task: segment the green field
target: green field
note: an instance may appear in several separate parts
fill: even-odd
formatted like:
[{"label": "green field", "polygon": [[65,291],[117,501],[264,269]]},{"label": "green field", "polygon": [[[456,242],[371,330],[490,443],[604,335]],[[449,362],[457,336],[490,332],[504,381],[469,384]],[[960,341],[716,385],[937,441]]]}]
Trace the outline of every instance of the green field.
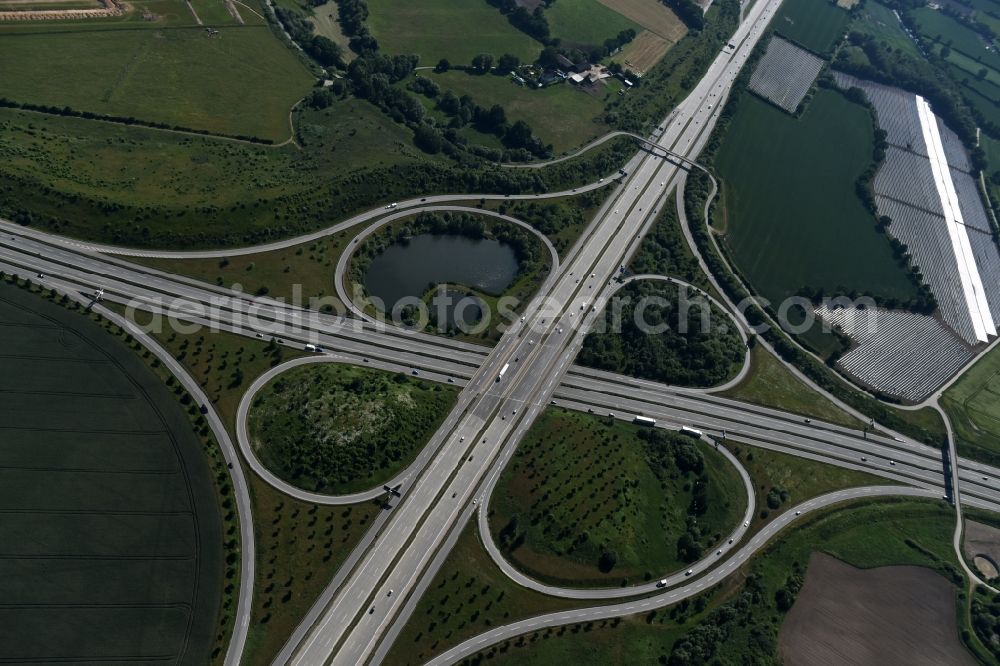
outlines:
[{"label": "green field", "polygon": [[726,391],[722,395],[746,402],[788,411],[852,428],[859,428],[864,425],[859,421],[810,388],[794,375],[773,355],[758,343],[751,351],[751,368],[745,379],[735,387]]},{"label": "green field", "polygon": [[679,386],[712,387],[723,383],[737,374],[743,364],[747,350],[732,320],[715,305],[695,290],[662,281],[640,281],[628,284],[614,296],[620,306],[620,321],[616,321],[616,307],[606,308],[601,320],[587,337],[577,359],[582,365]]},{"label": "green field", "polygon": [[872,162],[873,130],[868,110],[847,100],[837,92],[820,89],[801,118],[793,118],[753,96],[745,95],[740,101],[715,162],[723,181],[725,240],[740,270],[746,275],[757,291],[776,305],[805,287],[824,289],[825,293],[856,291],[908,301],[917,291],[894,257],[887,239],[876,231],[873,218],[855,194],[855,181]]},{"label": "green field", "polygon": [[905,32],[900,22],[889,8],[873,0],[869,0],[858,11],[855,18],[851,21],[850,30],[870,35],[894,48],[914,57],[919,57],[919,52],[914,42]]},{"label": "green field", "polygon": [[638,33],[642,31],[643,27],[595,0],[559,0],[545,10],[545,16],[549,23],[552,37],[560,39],[562,46],[567,47],[575,45],[586,47],[601,46],[606,39],[615,37],[623,30],[631,29]]},{"label": "green field", "polygon": [[946,390],[939,402],[948,415],[954,429],[959,454],[991,464],[1000,464],[1000,348],[994,348],[961,376],[958,381]]},{"label": "green field", "polygon": [[787,0],[773,20],[772,24],[779,34],[816,53],[823,54],[829,53],[845,31],[850,16],[847,11],[837,7],[835,3],[828,0]]},{"label": "green field", "polygon": [[225,647],[227,635],[218,640],[223,582],[223,538],[218,495],[203,445],[177,398],[131,349],[89,318],[0,281],[0,344],[4,351],[1,418],[4,432],[0,455],[0,551],[0,597],[5,605],[0,639],[5,659],[31,663],[77,661],[108,663],[124,658],[135,661],[168,659],[179,664],[207,664]]},{"label": "green field", "polygon": [[611,87],[605,87],[599,95],[585,92],[567,83],[557,84],[541,89],[531,89],[516,84],[507,76],[496,74],[479,75],[463,71],[455,70],[443,73],[419,72],[437,83],[444,90],[451,90],[456,96],[468,95],[480,106],[488,109],[496,103],[504,108],[508,122],[524,120],[544,143],[551,143],[557,155],[584,144],[592,139],[611,131],[603,119],[605,100],[616,95]]},{"label": "green field", "polygon": [[[681,435],[588,415],[550,408],[535,422],[499,480],[490,505],[490,524],[495,540],[511,562],[531,576],[556,585],[614,586],[627,580],[632,584],[678,570],[710,552],[739,522],[746,505],[744,488],[734,467],[711,448]],[[613,552],[614,562],[606,558]]]},{"label": "green field", "polygon": [[258,456],[265,465],[280,478],[312,491],[336,494],[364,490],[383,483],[406,466],[426,443],[450,409],[456,396],[454,389],[407,377],[365,368],[327,363],[293,368],[272,379],[256,396],[248,418],[250,436]]},{"label": "green field", "polygon": [[987,45],[981,37],[973,30],[941,12],[925,7],[920,7],[910,12],[921,33],[929,39],[942,44],[951,45],[952,49],[957,49],[977,60],[981,60],[984,65],[1000,70],[1000,54],[996,53],[995,49],[986,49]]},{"label": "green field", "polygon": [[379,43],[380,50],[388,54],[417,54],[420,58],[420,65],[433,66],[443,57],[453,64],[467,65],[475,55],[486,52],[498,57],[507,52],[528,63],[535,60],[542,48],[541,44],[512,26],[498,10],[483,1],[455,0],[425,0],[419,3],[407,0],[368,0],[370,14],[366,24]]},{"label": "green field", "polygon": [[[471,658],[469,662],[514,666],[542,666],[565,663],[593,666],[608,664],[780,664],[776,635],[786,612],[777,606],[776,596],[782,591],[793,599],[812,551],[824,552],[856,567],[867,568],[894,565],[911,565],[932,568],[956,584],[956,597],[962,586],[950,541],[955,519],[949,508],[941,503],[892,501],[840,507],[807,519],[804,525],[786,533],[743,569],[751,578],[742,583],[732,579],[714,589],[715,599],[703,595],[667,608],[611,621],[572,625],[554,630],[540,631],[496,645]],[[729,599],[721,607],[719,595]]]},{"label": "green field", "polygon": [[827,493],[848,488],[876,485],[897,485],[894,481],[878,476],[844,468],[728,439],[725,446],[738,458],[749,474],[754,484],[757,510],[751,522],[750,532],[755,533],[779,516],[802,502]]},{"label": "green field", "polygon": [[107,115],[133,118],[231,135],[249,135],[280,142],[290,137],[288,114],[292,106],[308,92],[312,79],[305,67],[264,25],[220,27],[220,35],[210,38],[202,27],[160,29],[150,25],[127,28],[53,32],[40,28],[35,33],[18,30],[0,38],[0,61],[23,64],[5,71],[3,96],[21,102],[69,108]]}]

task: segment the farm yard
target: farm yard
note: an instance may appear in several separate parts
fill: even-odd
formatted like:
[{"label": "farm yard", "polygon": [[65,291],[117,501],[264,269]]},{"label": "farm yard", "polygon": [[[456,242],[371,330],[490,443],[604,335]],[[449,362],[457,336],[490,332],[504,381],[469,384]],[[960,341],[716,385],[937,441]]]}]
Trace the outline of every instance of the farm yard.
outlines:
[{"label": "farm yard", "polygon": [[203,665],[215,657],[224,569],[220,502],[201,441],[175,396],[132,350],[88,318],[0,281],[0,340],[5,356],[2,380],[4,439],[0,452],[0,508],[5,516],[0,526],[0,596],[4,601],[0,638],[5,658],[26,662],[137,661],[168,659],[179,664]]},{"label": "farm yard", "polygon": [[[181,0],[161,0],[144,5],[152,11],[165,9],[177,17],[177,24],[169,27],[158,21],[127,21],[97,31],[84,22],[60,23],[55,31],[46,23],[0,24],[0,61],[21,65],[5,69],[3,96],[16,102],[59,107],[67,106],[76,111],[123,117],[222,134],[252,136],[278,143],[290,138],[289,109],[310,90],[311,76],[305,67],[263,24],[239,26],[226,12],[221,2],[205,6],[225,15],[215,34],[196,24]],[[270,93],[261,96],[253,86],[264,86]]]},{"label": "farm yard", "polygon": [[513,27],[499,11],[482,0],[428,0],[417,2],[406,0],[367,0],[370,14],[366,24],[380,45],[380,50],[388,54],[418,54],[421,66],[434,66],[442,57],[454,64],[469,64],[472,58],[479,53],[489,53],[497,57],[508,52],[526,62],[534,61],[543,45]]},{"label": "farm yard", "polygon": [[[894,258],[888,241],[875,230],[873,218],[855,194],[855,181],[872,162],[873,127],[867,110],[834,91],[820,89],[800,118],[794,118],[756,98],[745,94],[739,103],[715,162],[722,179],[724,210],[717,218],[736,263],[758,292],[776,304],[805,287],[834,293],[842,289],[906,300],[916,295],[916,289]],[[774,261],[776,251],[782,260]]]},{"label": "farm yard", "polygon": [[710,447],[675,433],[550,408],[535,422],[502,475],[492,496],[490,525],[496,542],[516,566],[535,578],[557,585],[613,586],[625,579],[635,582],[678,570],[714,547],[737,525],[745,508],[745,494],[735,468]]}]

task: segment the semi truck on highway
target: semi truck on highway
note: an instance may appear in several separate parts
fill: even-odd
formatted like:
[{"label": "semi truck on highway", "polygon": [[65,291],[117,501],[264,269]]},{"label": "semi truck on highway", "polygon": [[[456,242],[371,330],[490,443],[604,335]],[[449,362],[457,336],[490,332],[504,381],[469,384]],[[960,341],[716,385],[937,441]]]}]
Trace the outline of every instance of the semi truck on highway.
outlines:
[{"label": "semi truck on highway", "polygon": [[505,363],[501,369],[496,379],[496,382],[500,382],[502,380],[509,368],[510,363]]},{"label": "semi truck on highway", "polygon": [[634,420],[635,424],[651,427],[655,427],[656,423],[656,420],[648,417],[642,416],[636,416]]},{"label": "semi truck on highway", "polygon": [[682,426],[680,429],[680,433],[686,435],[696,438],[701,438],[703,434],[701,431],[687,426]]}]

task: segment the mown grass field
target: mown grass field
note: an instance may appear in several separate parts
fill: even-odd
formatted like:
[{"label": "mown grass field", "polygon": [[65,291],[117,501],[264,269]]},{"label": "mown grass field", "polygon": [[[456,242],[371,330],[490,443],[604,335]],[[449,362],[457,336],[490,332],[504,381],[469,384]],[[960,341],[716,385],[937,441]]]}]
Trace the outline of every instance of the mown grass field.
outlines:
[{"label": "mown grass field", "polygon": [[80,30],[76,32],[22,31],[6,34],[0,41],[0,60],[21,65],[6,69],[3,96],[21,102],[48,105],[186,127],[229,135],[250,135],[279,142],[290,137],[288,114],[293,104],[309,92],[312,78],[304,66],[265,26],[221,26],[219,35],[210,38],[202,27],[157,28],[155,23],[128,29]]},{"label": "mown grass field", "polygon": [[89,318],[0,281],[0,345],[4,350],[0,419],[5,429],[0,453],[0,506],[5,516],[0,528],[0,593],[5,605],[0,640],[5,658],[24,662],[158,660],[167,657],[179,664],[206,664],[217,656],[212,649],[225,649],[225,639],[217,641],[224,576],[222,521],[215,483],[200,439],[176,397],[131,349]]},{"label": "mown grass field", "polygon": [[780,590],[794,590],[805,574],[805,566],[812,551],[825,552],[856,567],[867,568],[902,564],[929,567],[955,582],[956,564],[950,541],[955,519],[949,509],[941,503],[892,501],[866,505],[855,504],[839,507],[809,518],[793,531],[783,533],[778,540],[743,568],[743,576],[735,575],[707,594],[665,609],[602,623],[588,623],[532,633],[483,651],[472,659],[502,666],[544,666],[555,663],[573,663],[585,666],[615,663],[690,663],[695,654],[701,663],[778,663],[777,633],[785,614],[775,599]]},{"label": "mown grass field", "polygon": [[776,306],[803,287],[821,288],[830,294],[841,289],[909,300],[917,291],[894,258],[887,239],[875,230],[873,216],[865,209],[855,192],[855,181],[872,161],[873,133],[869,112],[833,91],[819,90],[801,118],[791,117],[749,94],[742,98],[715,163],[722,178],[724,209],[719,216],[725,225],[725,240],[737,265],[758,291]]},{"label": "mown grass field", "polygon": [[986,44],[976,32],[941,12],[927,7],[921,7],[910,11],[921,33],[929,39],[939,41],[943,44],[950,44],[952,48],[959,50],[975,59],[981,60],[984,65],[1000,70],[1000,55],[993,50],[986,48]]},{"label": "mown grass field", "polygon": [[994,348],[961,376],[958,381],[946,390],[940,402],[950,419],[955,432],[959,454],[992,464],[1000,464],[1000,348]]},{"label": "mown grass field", "polygon": [[557,84],[541,89],[531,89],[515,84],[508,76],[489,74],[481,75],[456,70],[443,73],[419,72],[440,85],[443,90],[450,90],[459,97],[468,94],[478,105],[488,109],[496,103],[503,107],[509,122],[523,120],[529,124],[536,135],[545,143],[551,143],[556,154],[566,152],[610,131],[603,118],[605,99],[615,94],[612,87],[599,87],[600,94],[587,93],[568,84]]},{"label": "mown grass field", "polygon": [[751,366],[747,377],[738,385],[722,393],[726,397],[777,409],[787,410],[807,417],[816,418],[848,427],[859,428],[865,425],[807,386],[787,369],[769,352],[760,345],[756,345],[751,351]]},{"label": "mown grass field", "polygon": [[[779,516],[800,503],[827,493],[848,488],[875,485],[897,485],[894,481],[881,477],[774,451],[730,439],[724,444],[740,461],[747,470],[754,483],[757,511],[751,522],[750,532],[755,533]],[[780,500],[775,507],[774,498]]]},{"label": "mown grass field", "polygon": [[248,417],[248,429],[258,457],[277,476],[302,488],[332,494],[355,492],[381,485],[406,466],[427,442],[454,403],[457,391],[448,387],[372,369],[327,363],[294,367],[272,379],[257,395]]},{"label": "mown grass field", "polygon": [[638,33],[642,31],[643,27],[596,0],[560,0],[545,10],[545,16],[549,23],[552,36],[561,40],[563,46],[579,45],[584,46],[601,46],[606,39],[616,37],[620,31],[631,29]]},{"label": "mown grass field", "polygon": [[790,0],[785,2],[772,23],[778,33],[810,50],[820,54],[825,54],[831,51],[836,42],[843,35],[850,17],[847,11],[837,7],[835,3],[828,0]]},{"label": "mown grass field", "polygon": [[369,0],[370,15],[366,23],[380,46],[380,50],[388,54],[416,54],[420,56],[420,65],[433,66],[443,57],[453,64],[469,64],[472,58],[479,53],[491,53],[495,58],[507,52],[527,62],[533,61],[542,49],[541,44],[512,26],[498,9],[484,2],[472,2],[465,0],[426,0],[418,3],[405,0]]},{"label": "mown grass field", "polygon": [[[631,585],[673,572],[715,547],[739,522],[745,507],[745,493],[736,469],[712,448],[671,432],[652,442],[640,437],[651,432],[638,426],[595,416],[550,408],[535,422],[499,480],[490,505],[490,524],[494,537],[511,562],[531,576],[553,584],[571,586],[613,586],[628,580]],[[703,460],[703,471],[685,469],[673,459],[683,447]],[[682,555],[679,542],[692,527],[688,517],[693,518],[700,534],[693,535],[699,546]],[[605,552],[616,553],[616,562],[610,569],[600,563]]]}]

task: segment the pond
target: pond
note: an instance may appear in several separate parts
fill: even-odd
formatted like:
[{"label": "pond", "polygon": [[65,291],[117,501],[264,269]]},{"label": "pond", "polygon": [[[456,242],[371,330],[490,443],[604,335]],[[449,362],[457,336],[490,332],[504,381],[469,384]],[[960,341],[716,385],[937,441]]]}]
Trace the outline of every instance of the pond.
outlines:
[{"label": "pond", "polygon": [[435,235],[427,233],[415,236],[407,243],[394,244],[372,260],[363,278],[364,285],[370,297],[382,300],[388,312],[403,297],[421,297],[431,285],[446,283],[463,285],[491,295],[500,295],[513,283],[518,273],[518,263],[513,247],[495,240],[479,240],[457,235]]}]

